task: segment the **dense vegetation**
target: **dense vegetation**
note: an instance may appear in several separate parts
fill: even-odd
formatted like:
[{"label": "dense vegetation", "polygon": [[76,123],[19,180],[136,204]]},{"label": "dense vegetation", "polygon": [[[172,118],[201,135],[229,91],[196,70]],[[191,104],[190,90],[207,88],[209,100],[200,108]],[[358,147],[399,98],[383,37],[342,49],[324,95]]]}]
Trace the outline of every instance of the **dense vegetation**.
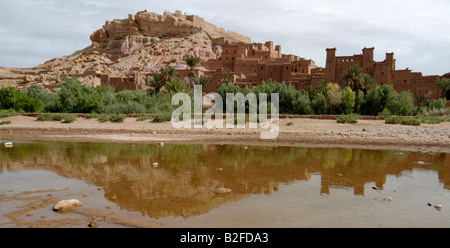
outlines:
[{"label": "dense vegetation", "polygon": [[[175,69],[169,67],[163,69],[160,73],[156,73],[148,80],[153,91],[135,90],[127,90],[116,92],[114,88],[102,86],[94,88],[83,85],[74,78],[66,78],[58,91],[50,93],[46,92],[42,87],[36,85],[21,91],[11,87],[0,89],[0,115],[9,116],[22,112],[33,113],[62,113],[67,114],[74,113],[97,114],[86,116],[90,118],[97,118],[101,121],[113,121],[120,122],[124,120],[124,114],[154,114],[153,121],[162,122],[170,120],[171,113],[179,106],[171,106],[171,97],[180,91],[193,96],[192,82],[202,85],[204,90],[209,82],[204,78],[195,78],[191,72],[189,82],[179,80]],[[321,115],[325,114],[344,115],[339,121],[353,123],[359,119],[359,115],[404,116],[413,116],[420,115],[431,116],[448,115],[450,111],[445,106],[446,100],[442,98],[438,100],[428,100],[421,96],[414,96],[408,90],[397,94],[392,85],[375,85],[369,75],[364,74],[357,68],[352,68],[345,76],[349,86],[341,87],[333,82],[323,81],[321,87],[314,88],[310,86],[304,90],[298,90],[293,86],[271,80],[266,81],[254,89],[246,87],[242,88],[235,84],[224,74],[223,84],[216,92],[224,98],[224,111],[226,111],[226,94],[240,92],[244,94],[255,93],[258,99],[260,94],[267,93],[269,102],[267,109],[270,114],[270,93],[279,93],[279,113],[297,115]],[[60,119],[67,122],[75,121],[74,117],[66,115],[43,115],[39,118]],[[448,89],[446,82],[439,81],[439,88]],[[194,59],[190,66],[192,71],[198,63]],[[139,120],[151,119],[147,117]]]}]

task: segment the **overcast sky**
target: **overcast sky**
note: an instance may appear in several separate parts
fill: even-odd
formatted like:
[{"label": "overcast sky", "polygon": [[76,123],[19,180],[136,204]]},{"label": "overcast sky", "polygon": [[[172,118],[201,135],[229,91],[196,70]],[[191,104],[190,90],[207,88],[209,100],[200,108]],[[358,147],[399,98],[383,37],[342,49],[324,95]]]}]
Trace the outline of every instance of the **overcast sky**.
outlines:
[{"label": "overcast sky", "polygon": [[446,0],[341,0],[259,0],[255,1],[243,0],[178,0],[174,1],[138,0],[121,1],[117,0],[0,0],[0,66],[11,67],[33,67],[53,58],[71,54],[90,45],[90,34],[103,26],[106,20],[121,19],[144,9],[161,14],[165,11],[181,10],[187,14],[197,15],[218,26],[249,36],[256,42],[272,41],[277,45],[281,45],[283,53],[297,55],[315,61],[318,66],[325,66],[325,48],[336,47],[338,56],[361,54],[364,47],[375,47],[375,61],[384,61],[386,52],[394,52],[396,61],[396,69],[403,69],[407,68],[425,75],[441,75],[450,71],[450,1]]}]

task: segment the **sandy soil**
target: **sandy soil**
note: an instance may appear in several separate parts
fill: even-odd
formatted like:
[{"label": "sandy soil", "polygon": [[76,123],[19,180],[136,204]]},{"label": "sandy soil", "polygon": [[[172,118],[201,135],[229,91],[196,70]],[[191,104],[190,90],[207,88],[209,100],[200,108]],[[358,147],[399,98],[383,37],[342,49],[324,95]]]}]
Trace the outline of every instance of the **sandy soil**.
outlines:
[{"label": "sandy soil", "polygon": [[[158,142],[196,144],[194,143],[231,144],[265,145],[288,146],[329,147],[349,147],[371,149],[395,149],[415,151],[450,152],[450,122],[438,124],[423,124],[419,126],[391,125],[385,124],[383,120],[361,120],[356,124],[340,124],[331,119],[311,119],[307,118],[285,119],[280,119],[280,128],[278,138],[271,140],[261,140],[260,133],[269,129],[252,129],[248,127],[244,129],[233,128],[211,129],[204,127],[200,129],[175,129],[170,122],[162,123],[154,123],[150,121],[139,122],[134,118],[128,118],[122,123],[101,123],[94,119],[86,119],[81,117],[73,123],[66,124],[55,121],[37,121],[36,117],[22,116],[1,119],[10,120],[11,124],[0,126],[0,140],[31,140],[99,142],[121,142],[154,143]],[[291,127],[286,124],[292,122]]]}]

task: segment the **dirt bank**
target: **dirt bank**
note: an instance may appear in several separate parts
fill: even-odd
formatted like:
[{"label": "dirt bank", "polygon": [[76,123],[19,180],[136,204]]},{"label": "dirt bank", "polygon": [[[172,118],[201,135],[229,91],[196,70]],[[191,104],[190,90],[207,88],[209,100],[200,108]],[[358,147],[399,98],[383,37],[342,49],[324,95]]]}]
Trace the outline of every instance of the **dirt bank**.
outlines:
[{"label": "dirt bank", "polygon": [[[128,118],[122,123],[101,123],[94,119],[79,118],[73,123],[66,124],[54,121],[37,121],[36,117],[26,116],[17,116],[3,119],[1,120],[11,120],[11,124],[0,126],[0,140],[27,140],[101,142],[121,142],[154,143],[162,142],[173,143],[240,144],[259,145],[294,146],[325,147],[349,147],[373,149],[393,149],[434,152],[450,152],[450,123],[432,124],[423,124],[419,126],[391,125],[385,124],[383,120],[361,120],[356,124],[339,124],[335,120],[325,119],[298,118],[292,119],[280,119],[280,128],[278,138],[271,140],[261,140],[260,135],[262,131],[269,131],[260,128],[256,129],[247,128],[243,129],[234,128],[212,129],[203,128],[199,129],[175,129],[170,122],[162,123],[154,123],[150,121],[139,122],[133,117]],[[292,121],[292,125],[287,124]]]}]

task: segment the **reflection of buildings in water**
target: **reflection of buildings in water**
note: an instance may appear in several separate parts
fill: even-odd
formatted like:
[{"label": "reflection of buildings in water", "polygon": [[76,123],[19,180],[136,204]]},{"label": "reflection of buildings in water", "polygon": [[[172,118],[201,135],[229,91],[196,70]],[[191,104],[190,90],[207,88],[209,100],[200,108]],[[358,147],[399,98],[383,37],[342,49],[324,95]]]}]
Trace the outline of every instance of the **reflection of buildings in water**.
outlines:
[{"label": "reflection of buildings in water", "polygon": [[[444,154],[405,153],[400,156],[391,151],[380,151],[330,148],[266,147],[251,147],[247,151],[240,146],[166,145],[162,147],[155,145],[137,145],[133,147],[127,144],[108,144],[106,148],[96,145],[74,143],[70,145],[48,144],[46,149],[39,148],[33,151],[32,147],[22,147],[27,151],[22,154],[6,153],[0,164],[3,168],[14,171],[29,169],[44,169],[55,172],[64,177],[81,179],[105,188],[105,197],[127,211],[137,211],[154,218],[173,216],[181,216],[188,217],[203,214],[228,202],[237,201],[253,194],[270,194],[278,189],[280,184],[287,184],[302,180],[310,180],[312,173],[321,175],[321,193],[329,194],[331,187],[354,188],[354,195],[364,195],[364,186],[372,181],[381,189],[385,183],[387,175],[400,175],[405,171],[421,168],[434,170],[438,173],[440,182],[448,189],[450,176],[450,155]],[[212,192],[217,187],[231,188],[233,193],[221,195]],[[417,161],[428,161],[433,165],[413,163]],[[158,169],[151,166],[155,162],[159,163]],[[223,168],[223,172],[218,172],[216,168]]]}]

